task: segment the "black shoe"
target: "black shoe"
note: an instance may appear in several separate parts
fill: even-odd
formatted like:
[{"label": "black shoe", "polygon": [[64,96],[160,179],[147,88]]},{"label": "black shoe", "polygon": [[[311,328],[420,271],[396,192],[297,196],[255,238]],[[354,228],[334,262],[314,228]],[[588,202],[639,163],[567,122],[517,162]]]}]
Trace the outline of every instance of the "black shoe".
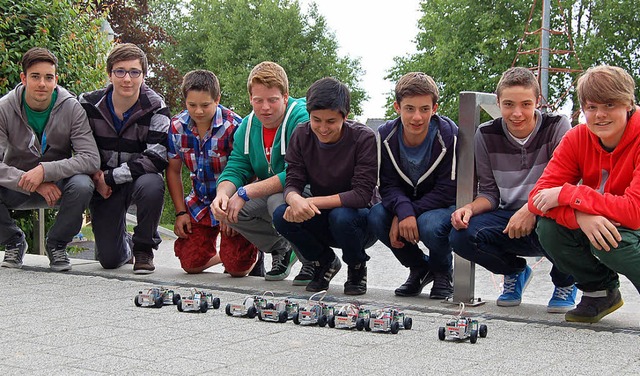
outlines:
[{"label": "black shoe", "polygon": [[395,290],[395,295],[400,296],[416,296],[420,294],[425,285],[426,285],[434,280],[434,276],[428,268],[429,267],[410,267],[410,273],[405,283]]},{"label": "black shoe", "polygon": [[292,285],[297,286],[306,286],[312,281],[314,276],[315,268],[312,262],[306,262],[302,264],[301,269],[299,273],[293,280]]},{"label": "black shoe", "polygon": [[263,277],[265,276],[264,259],[264,252],[262,251],[258,251],[257,260],[254,266],[250,272],[249,272],[248,276],[252,276]]},{"label": "black shoe", "polygon": [[565,320],[569,322],[596,323],[599,321],[605,316],[613,312],[622,306],[624,303],[622,299],[618,288],[615,289],[592,292],[583,292],[583,294],[580,302],[575,309],[568,311],[565,315]]},{"label": "black shoe", "polygon": [[290,273],[291,267],[297,260],[295,253],[290,249],[286,253],[282,254],[276,254],[272,253],[272,269],[265,274],[265,280],[272,281],[278,281],[286,279]]},{"label": "black shoe", "polygon": [[454,297],[453,296],[454,289],[453,282],[453,272],[454,271],[450,270],[446,272],[434,272],[434,281],[431,290],[430,295],[430,299],[437,299],[442,300]]},{"label": "black shoe", "polygon": [[154,272],[155,268],[153,261],[154,257],[153,251],[151,248],[139,249],[134,248],[133,252],[134,256],[134,263],[133,270],[134,274],[150,274]]},{"label": "black shoe", "polygon": [[354,266],[348,266],[348,275],[347,280],[344,285],[344,295],[362,295],[366,293],[367,289],[367,270],[366,263],[363,262]]},{"label": "black shoe", "polygon": [[337,274],[341,267],[341,263],[338,257],[334,255],[334,259],[326,264],[320,264],[319,262],[315,262],[315,271],[313,280],[306,286],[306,291],[313,292],[317,292],[327,290],[329,286],[331,279]]}]

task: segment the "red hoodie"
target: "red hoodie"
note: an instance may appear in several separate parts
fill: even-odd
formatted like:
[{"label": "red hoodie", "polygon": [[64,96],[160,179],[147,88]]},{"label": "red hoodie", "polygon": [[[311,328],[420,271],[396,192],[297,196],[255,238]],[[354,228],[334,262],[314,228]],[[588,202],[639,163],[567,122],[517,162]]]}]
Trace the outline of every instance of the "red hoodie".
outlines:
[{"label": "red hoodie", "polygon": [[[598,137],[590,132],[586,124],[581,124],[567,132],[555,151],[551,160],[529,196],[528,208],[533,213],[554,219],[559,224],[571,229],[579,229],[574,210],[589,214],[600,215],[620,224],[624,227],[634,230],[640,229],[640,111],[636,111],[628,122],[618,146],[611,152],[607,152],[600,144]],[[533,204],[533,198],[539,190],[562,186],[558,200],[560,205],[543,214]]]}]

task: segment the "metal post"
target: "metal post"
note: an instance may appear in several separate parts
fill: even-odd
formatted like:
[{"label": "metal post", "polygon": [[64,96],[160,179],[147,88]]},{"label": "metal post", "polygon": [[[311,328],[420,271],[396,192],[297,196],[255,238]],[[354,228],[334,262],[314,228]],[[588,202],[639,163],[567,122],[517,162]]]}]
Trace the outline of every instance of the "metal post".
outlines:
[{"label": "metal post", "polygon": [[540,108],[542,112],[547,112],[548,100],[549,62],[549,48],[550,38],[549,34],[550,26],[550,0],[543,0],[542,30],[541,35],[541,53],[540,82],[542,99]]},{"label": "metal post", "polygon": [[38,210],[37,227],[34,232],[35,237],[34,242],[37,248],[37,250],[40,255],[46,255],[45,242],[45,209],[39,208]]}]

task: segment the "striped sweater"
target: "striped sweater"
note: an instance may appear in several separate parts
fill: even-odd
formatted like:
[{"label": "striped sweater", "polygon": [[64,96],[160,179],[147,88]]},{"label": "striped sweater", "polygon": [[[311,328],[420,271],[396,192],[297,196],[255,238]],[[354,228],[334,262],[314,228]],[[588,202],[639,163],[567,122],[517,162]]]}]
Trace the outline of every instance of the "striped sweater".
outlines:
[{"label": "striped sweater", "polygon": [[475,134],[475,158],[478,187],[477,197],[485,197],[492,204],[492,209],[518,210],[527,202],[528,196],[552,156],[553,152],[566,132],[571,128],[569,119],[564,116],[552,114],[542,114],[536,110],[536,126],[525,144],[521,145],[509,135],[505,122],[500,118],[481,124]]},{"label": "striped sweater", "polygon": [[167,136],[170,123],[170,113],[161,96],[144,84],[141,86],[139,99],[128,120],[119,133],[115,129],[107,103],[106,95],[112,88],[112,84],[104,89],[82,94],[79,99],[88,116],[89,120],[101,157],[101,168],[104,172],[106,183],[113,188],[120,184],[130,182],[142,175],[149,173],[162,173],[168,165],[167,154]]}]

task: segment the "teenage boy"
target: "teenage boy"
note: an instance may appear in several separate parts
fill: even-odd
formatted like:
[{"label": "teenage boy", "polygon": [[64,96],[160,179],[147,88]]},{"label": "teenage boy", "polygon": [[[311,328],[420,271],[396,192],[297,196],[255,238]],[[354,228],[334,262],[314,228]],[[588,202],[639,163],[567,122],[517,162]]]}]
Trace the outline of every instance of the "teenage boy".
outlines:
[{"label": "teenage boy", "polygon": [[[101,165],[100,170],[92,176],[97,190],[90,203],[90,208],[97,258],[103,267],[108,269],[117,268],[134,258],[133,272],[137,274],[148,274],[154,272],[153,251],[161,241],[157,231],[164,199],[164,182],[162,174],[167,166],[167,136],[170,120],[169,110],[160,96],[143,83],[148,70],[146,54],[134,44],[127,43],[114,46],[107,58],[107,72],[110,83],[106,88],[82,94],[79,99],[87,113],[100,154]],[[137,223],[132,237],[126,230],[126,211],[132,204],[136,206]]]},{"label": "teenage boy", "polygon": [[[405,283],[395,290],[397,296],[415,296],[420,294],[425,285],[433,281],[430,299],[444,299],[453,296],[452,255],[448,241],[450,227],[449,218],[455,208],[456,192],[455,163],[455,147],[458,127],[452,120],[436,114],[439,92],[435,82],[430,76],[420,72],[413,72],[405,75],[396,83],[394,108],[400,117],[389,121],[379,127],[381,161],[379,189],[382,201],[371,209],[369,216],[369,226],[379,239],[390,249],[401,264],[409,269],[409,276]],[[420,240],[429,250],[429,257],[419,247]]]},{"label": "teenage boy", "polygon": [[619,67],[597,66],[588,69],[580,78],[577,85],[578,98],[587,123],[579,125],[568,132],[556,150],[553,158],[529,195],[529,208],[533,213],[544,216],[538,223],[537,231],[542,245],[561,270],[574,276],[578,287],[584,292],[578,306],[565,314],[565,321],[593,323],[624,305],[619,290],[619,273],[625,275],[640,292],[640,230],[640,114],[635,103],[635,82],[627,72]]},{"label": "teenage boy", "polygon": [[[206,70],[194,70],[184,76],[181,89],[187,109],[173,118],[169,131],[168,150],[167,186],[174,204],[176,215],[174,231],[179,238],[174,243],[175,254],[180,260],[182,268],[188,273],[199,273],[212,266],[222,262],[227,273],[234,277],[243,277],[250,272],[257,260],[258,250],[242,236],[237,234],[223,222],[217,223],[209,207],[216,194],[216,180],[226,165],[232,146],[234,133],[242,119],[232,111],[219,104],[220,100],[220,84],[214,73]],[[183,163],[189,171],[193,188],[185,199],[181,175]],[[220,233],[220,252],[216,253],[216,240]]]},{"label": "teenage boy", "polygon": [[[470,203],[456,210],[451,217],[452,229],[449,241],[454,252],[466,259],[481,265],[493,273],[504,275],[504,290],[497,300],[497,306],[516,306],[520,304],[523,293],[532,276],[532,270],[521,256],[546,256],[552,262],[541,246],[535,233],[536,215],[528,209],[527,200],[529,192],[541,175],[562,137],[571,127],[567,117],[543,113],[536,109],[540,96],[540,87],[535,77],[527,68],[515,67],[504,72],[496,88],[497,101],[502,117],[480,125],[475,134],[475,157],[478,185],[476,198]],[[562,313],[574,308],[577,291],[573,283],[573,278],[553,265],[550,273],[555,289],[547,307],[549,313]]]},{"label": "teenage boy", "polygon": [[[304,100],[289,97],[288,79],[285,70],[279,65],[272,62],[262,62],[254,67],[248,77],[247,87],[253,111],[243,120],[235,135],[233,148],[226,167],[218,179],[216,196],[211,206],[217,221],[226,222],[263,252],[270,253],[272,257],[272,269],[264,275],[268,281],[283,280],[288,276],[292,265],[300,255],[296,255],[290,243],[273,228],[272,221],[273,210],[285,202],[282,193],[285,182],[285,166],[284,157],[291,134],[298,123],[305,122],[309,119]],[[307,285],[313,277],[313,265],[309,262],[303,261],[301,273],[293,279],[293,285]]]},{"label": "teenage boy", "polygon": [[[287,172],[284,196],[286,203],[278,207],[273,214],[274,227],[299,250],[305,258],[314,262],[315,270],[313,279],[306,287],[307,291],[316,292],[328,289],[331,280],[341,268],[341,263],[331,247],[342,248],[342,258],[348,266],[348,276],[343,288],[346,295],[361,295],[366,293],[367,283],[366,261],[370,258],[364,251],[376,241],[375,235],[367,229],[368,206],[371,201],[376,182],[377,165],[375,135],[373,131],[364,125],[347,119],[350,109],[350,92],[344,84],[332,78],[324,78],[313,83],[307,91],[306,106],[311,120],[298,125],[292,136],[286,155]],[[311,196],[302,195],[308,184]]]},{"label": "teenage boy", "polygon": [[10,216],[10,209],[19,210],[52,207],[60,207],[55,222],[48,233],[45,248],[50,261],[50,268],[55,271],[67,271],[72,268],[65,247],[81,229],[83,216],[93,192],[94,187],[89,175],[98,169],[98,152],[85,114],[75,97],[62,87],[57,85],[58,79],[57,71],[58,60],[48,49],[35,47],[29,50],[22,57],[21,83],[0,99],[0,242],[5,248],[3,267],[22,268],[23,258],[28,246],[23,232]]}]

